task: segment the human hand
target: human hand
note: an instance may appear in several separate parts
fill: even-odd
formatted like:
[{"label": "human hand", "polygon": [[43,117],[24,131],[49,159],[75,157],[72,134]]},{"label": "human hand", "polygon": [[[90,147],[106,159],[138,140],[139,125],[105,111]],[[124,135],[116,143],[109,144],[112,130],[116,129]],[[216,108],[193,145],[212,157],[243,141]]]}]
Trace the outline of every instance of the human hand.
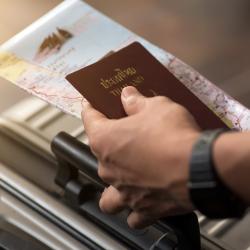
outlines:
[{"label": "human hand", "polygon": [[112,185],[104,191],[99,203],[102,211],[110,213],[115,213],[127,207],[132,210],[127,220],[130,227],[135,228],[139,228],[144,227],[153,223],[160,218],[188,212],[194,209],[189,197],[187,185],[189,172],[189,160],[191,153],[192,147],[199,136],[200,130],[193,117],[185,108],[165,97],[157,97],[147,98],[143,96],[133,87],[127,87],[123,89],[121,99],[125,110],[128,116],[124,118],[115,120],[109,119],[99,112],[92,108],[89,103],[84,102],[82,116],[86,132],[88,136],[91,149],[98,159],[99,163],[98,172],[99,176],[107,183]]}]

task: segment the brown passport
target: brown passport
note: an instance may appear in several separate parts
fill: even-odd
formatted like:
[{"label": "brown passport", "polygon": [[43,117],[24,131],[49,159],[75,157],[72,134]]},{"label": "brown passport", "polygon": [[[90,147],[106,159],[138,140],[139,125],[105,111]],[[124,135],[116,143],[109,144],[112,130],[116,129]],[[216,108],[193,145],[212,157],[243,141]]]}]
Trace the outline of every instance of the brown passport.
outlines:
[{"label": "brown passport", "polygon": [[145,96],[163,95],[184,106],[191,112],[202,129],[213,129],[227,126],[222,121],[171,73],[137,41],[128,46],[106,57],[95,63],[68,75],[66,78],[92,105],[95,108],[110,118],[120,118],[126,116],[121,103],[120,97],[122,89],[126,86],[134,86]]}]

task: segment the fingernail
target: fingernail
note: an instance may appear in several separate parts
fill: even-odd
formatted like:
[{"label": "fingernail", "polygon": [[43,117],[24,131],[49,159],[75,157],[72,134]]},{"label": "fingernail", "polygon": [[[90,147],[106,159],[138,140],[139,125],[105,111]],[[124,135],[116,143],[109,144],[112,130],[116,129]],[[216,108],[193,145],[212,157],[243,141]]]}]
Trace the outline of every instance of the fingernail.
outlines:
[{"label": "fingernail", "polygon": [[128,106],[129,105],[130,105],[135,103],[137,99],[137,95],[138,93],[136,89],[136,88],[129,86],[130,87],[125,87],[122,91],[122,97]]},{"label": "fingernail", "polygon": [[123,88],[122,92],[122,96],[126,99],[132,96],[134,96],[138,93],[137,92],[136,88],[132,87],[133,86],[130,86]]}]

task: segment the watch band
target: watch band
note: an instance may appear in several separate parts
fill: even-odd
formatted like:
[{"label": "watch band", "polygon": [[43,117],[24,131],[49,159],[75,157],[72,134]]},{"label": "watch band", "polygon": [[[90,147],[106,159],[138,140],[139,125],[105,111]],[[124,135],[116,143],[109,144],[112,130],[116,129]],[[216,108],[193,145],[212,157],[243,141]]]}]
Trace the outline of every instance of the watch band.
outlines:
[{"label": "watch band", "polygon": [[207,216],[211,218],[220,218],[239,217],[243,215],[246,208],[246,205],[224,185],[217,173],[214,164],[212,153],[213,144],[216,138],[227,130],[223,129],[218,129],[216,130],[203,132],[199,139],[195,144],[193,148],[190,163],[190,170],[189,187],[190,197],[195,207],[202,213]]}]

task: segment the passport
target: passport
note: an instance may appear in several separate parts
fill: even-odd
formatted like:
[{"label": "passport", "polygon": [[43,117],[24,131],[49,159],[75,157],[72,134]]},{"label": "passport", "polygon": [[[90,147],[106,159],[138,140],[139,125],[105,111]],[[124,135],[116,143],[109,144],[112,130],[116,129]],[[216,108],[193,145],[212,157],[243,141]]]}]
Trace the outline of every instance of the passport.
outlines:
[{"label": "passport", "polygon": [[160,95],[168,97],[187,108],[194,117],[199,125],[203,129],[212,129],[226,127],[220,118],[215,114],[204,104],[186,87],[163,65],[138,42],[134,42],[126,47],[103,58],[97,62],[81,69],[66,76],[66,79],[90,102],[93,107],[104,114],[109,118],[113,119],[122,118],[126,115],[121,102],[120,97],[122,89],[127,86],[134,86],[145,96],[150,97]]}]

